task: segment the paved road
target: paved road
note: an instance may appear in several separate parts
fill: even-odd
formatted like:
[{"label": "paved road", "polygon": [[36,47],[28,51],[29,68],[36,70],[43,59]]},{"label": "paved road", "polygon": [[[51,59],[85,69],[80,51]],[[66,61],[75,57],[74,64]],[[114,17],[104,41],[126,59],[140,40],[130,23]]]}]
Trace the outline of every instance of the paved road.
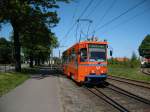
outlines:
[{"label": "paved road", "polygon": [[13,90],[9,93],[0,98],[0,112],[59,112],[61,111],[60,100],[58,96],[58,91],[59,93],[58,87],[57,76],[51,76],[41,79],[37,78],[33,78],[26,81],[26,82],[15,89]]}]

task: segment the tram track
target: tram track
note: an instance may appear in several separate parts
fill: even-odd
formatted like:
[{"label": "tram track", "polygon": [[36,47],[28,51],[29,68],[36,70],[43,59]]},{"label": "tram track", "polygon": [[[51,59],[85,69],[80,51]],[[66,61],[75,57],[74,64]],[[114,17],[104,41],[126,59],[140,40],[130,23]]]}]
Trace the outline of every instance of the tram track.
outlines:
[{"label": "tram track", "polygon": [[96,88],[89,88],[85,87],[86,89],[96,96],[101,99],[115,108],[119,111],[122,112],[130,112],[130,111],[121,105],[110,97],[106,95],[102,92]]},{"label": "tram track", "polygon": [[150,68],[141,68],[141,72],[147,75],[150,75]]},{"label": "tram track", "polygon": [[143,98],[130,92],[118,87],[114,85],[109,83],[109,86],[105,87],[107,88],[117,92],[124,95],[139,101],[144,103],[150,105],[150,100]]},{"label": "tram track", "polygon": [[124,83],[132,85],[139,87],[146,88],[146,89],[150,89],[150,83],[146,82],[138,81],[130,79],[124,78],[114,76],[110,76],[109,75],[108,80],[111,80]]},{"label": "tram track", "polygon": [[[109,84],[109,86],[106,86],[105,88],[101,88],[93,87],[95,88],[90,88],[84,87],[93,94],[95,95],[106,102],[107,103],[111,105],[115,108],[121,112],[132,112],[133,110],[131,108],[132,104],[133,106],[132,108],[136,109],[135,106],[136,105],[137,107],[137,111],[139,107],[138,108],[139,102],[142,106],[140,107],[143,108],[144,111],[143,112],[145,112],[145,107],[146,105],[146,109],[147,107],[150,112],[150,108],[148,108],[150,105],[150,100],[148,100],[146,99],[131,93],[123,89],[113,85],[114,84]],[[126,103],[124,105],[121,100],[117,100],[114,98],[118,97],[118,99],[124,99]],[[131,101],[134,102],[134,106],[131,102]],[[134,111],[136,111],[135,109]],[[111,94],[113,95],[110,95]]]}]

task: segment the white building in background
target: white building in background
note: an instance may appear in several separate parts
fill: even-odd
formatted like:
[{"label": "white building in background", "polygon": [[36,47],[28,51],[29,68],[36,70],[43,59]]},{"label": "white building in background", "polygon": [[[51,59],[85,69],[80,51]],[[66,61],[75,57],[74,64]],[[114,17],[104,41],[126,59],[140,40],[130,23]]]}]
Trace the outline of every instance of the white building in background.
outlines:
[{"label": "white building in background", "polygon": [[146,67],[146,66],[150,65],[150,58],[147,58],[141,57],[141,65],[142,67]]}]

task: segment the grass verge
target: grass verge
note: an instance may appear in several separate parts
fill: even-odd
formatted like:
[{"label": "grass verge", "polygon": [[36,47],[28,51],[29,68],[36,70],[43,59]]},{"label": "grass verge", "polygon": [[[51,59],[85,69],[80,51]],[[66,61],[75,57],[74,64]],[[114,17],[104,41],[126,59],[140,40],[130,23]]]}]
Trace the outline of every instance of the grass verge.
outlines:
[{"label": "grass verge", "polygon": [[109,70],[108,74],[113,76],[124,77],[122,78],[127,78],[140,81],[150,82],[150,75],[147,75],[143,74],[140,70],[140,68],[131,68],[123,66],[117,65],[109,65]]},{"label": "grass verge", "polygon": [[10,73],[1,73],[0,71],[0,96],[1,96],[8,92],[12,89],[19,85],[29,78],[29,75],[28,75],[24,73],[8,72]]}]

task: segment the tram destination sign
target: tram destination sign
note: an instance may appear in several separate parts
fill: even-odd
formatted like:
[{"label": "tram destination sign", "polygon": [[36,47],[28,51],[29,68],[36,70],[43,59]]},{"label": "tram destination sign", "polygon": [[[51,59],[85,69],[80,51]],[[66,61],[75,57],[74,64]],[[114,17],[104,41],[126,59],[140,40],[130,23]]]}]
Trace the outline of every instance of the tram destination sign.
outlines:
[{"label": "tram destination sign", "polygon": [[106,49],[106,45],[94,44],[89,44],[89,48],[95,48]]}]

